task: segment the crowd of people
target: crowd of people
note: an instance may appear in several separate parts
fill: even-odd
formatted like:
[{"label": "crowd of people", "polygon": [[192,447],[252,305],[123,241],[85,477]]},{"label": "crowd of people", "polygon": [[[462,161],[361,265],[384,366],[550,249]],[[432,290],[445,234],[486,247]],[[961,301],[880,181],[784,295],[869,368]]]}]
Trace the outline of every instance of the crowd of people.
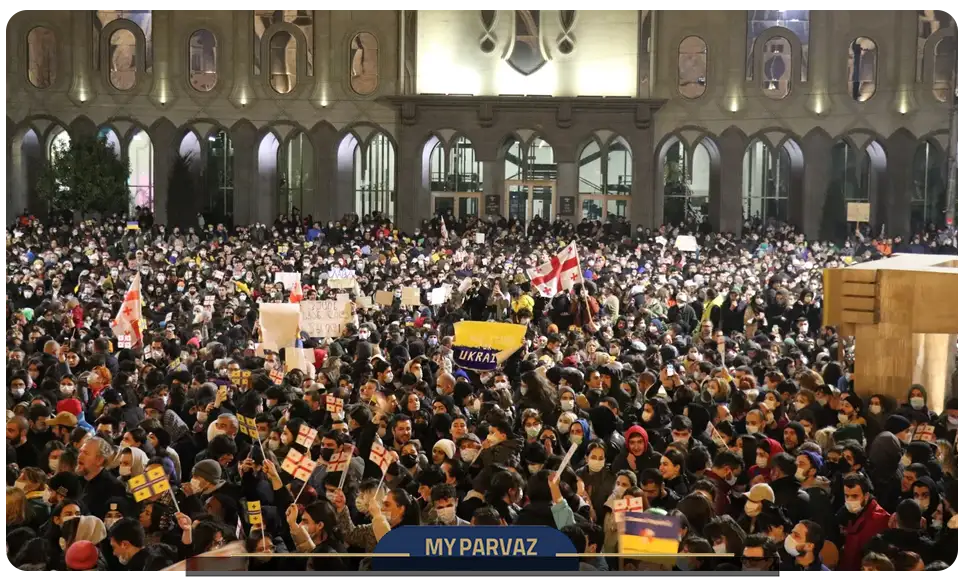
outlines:
[{"label": "crowd of people", "polygon": [[[641,498],[644,512],[676,518],[680,553],[733,554],[729,557],[677,557],[643,563],[678,570],[914,570],[946,568],[957,555],[957,397],[933,408],[925,389],[911,383],[901,399],[855,392],[851,342],[822,324],[821,271],[900,251],[956,253],[956,231],[923,230],[909,240],[856,238],[840,247],[801,236],[787,226],[749,222],[742,236],[676,228],[632,229],[624,222],[508,222],[503,219],[434,219],[406,234],[377,215],[325,223],[279,217],[276,223],[229,229],[220,224],[178,229],[148,222],[136,228],[120,217],[73,223],[21,219],[7,231],[6,333],[7,339],[7,551],[12,564],[24,570],[159,570],[205,554],[255,553],[242,562],[249,571],[367,570],[372,560],[363,556],[271,557],[272,552],[370,553],[389,530],[409,525],[542,525],[557,528],[570,539],[586,570],[634,569],[634,561],[616,558],[621,528],[613,504],[626,497]],[[351,322],[334,338],[300,334],[299,345],[310,354],[305,370],[260,345],[259,305],[289,301],[293,287],[276,281],[276,273],[300,273],[303,300],[334,299],[343,289],[328,287],[332,269],[355,271],[351,299],[393,291],[392,305],[353,305]],[[453,324],[464,320],[525,325],[524,345],[493,372],[461,368],[453,355]],[[548,297],[532,289],[527,273],[575,240],[582,276],[574,287]],[[142,290],[141,340],[121,343],[111,329],[135,276]],[[294,477],[283,464],[293,448],[315,463],[307,481]],[[139,493],[140,482],[161,470],[171,488]],[[348,447],[352,456],[346,475],[328,467]],[[386,472],[369,457],[379,443],[391,459]],[[402,289],[415,286],[422,305],[402,306]],[[444,304],[429,305],[433,288],[454,287]],[[696,251],[676,248],[683,234],[696,235]],[[572,447],[571,463],[555,475]]]}]

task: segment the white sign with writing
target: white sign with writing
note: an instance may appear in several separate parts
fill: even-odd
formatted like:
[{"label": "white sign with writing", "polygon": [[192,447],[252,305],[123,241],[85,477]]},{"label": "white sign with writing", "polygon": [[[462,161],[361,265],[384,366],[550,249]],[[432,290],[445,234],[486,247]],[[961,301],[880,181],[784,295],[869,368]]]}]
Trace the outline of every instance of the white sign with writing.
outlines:
[{"label": "white sign with writing", "polygon": [[301,278],[301,273],[295,272],[276,272],[274,280],[277,283],[282,283],[285,289],[290,291],[293,286],[296,282],[300,282]]},{"label": "white sign with writing", "polygon": [[312,337],[327,337],[336,338],[340,336],[346,324],[350,322],[351,318],[350,302],[338,302],[334,300],[327,300],[323,301],[304,301],[300,302],[301,310],[301,330],[305,332]]}]

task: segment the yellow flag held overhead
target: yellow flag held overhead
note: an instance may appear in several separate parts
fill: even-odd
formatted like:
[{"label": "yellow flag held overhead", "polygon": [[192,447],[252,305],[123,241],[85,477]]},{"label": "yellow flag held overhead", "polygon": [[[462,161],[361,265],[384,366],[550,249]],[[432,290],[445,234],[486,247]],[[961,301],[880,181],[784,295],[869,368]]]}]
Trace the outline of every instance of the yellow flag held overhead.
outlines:
[{"label": "yellow flag held overhead", "polygon": [[263,522],[261,505],[260,501],[247,501],[247,510],[248,520],[251,525],[262,524]]},{"label": "yellow flag held overhead", "polygon": [[170,491],[170,483],[162,466],[157,464],[148,467],[144,474],[135,476],[128,480],[128,486],[136,502],[140,502],[165,492]]}]

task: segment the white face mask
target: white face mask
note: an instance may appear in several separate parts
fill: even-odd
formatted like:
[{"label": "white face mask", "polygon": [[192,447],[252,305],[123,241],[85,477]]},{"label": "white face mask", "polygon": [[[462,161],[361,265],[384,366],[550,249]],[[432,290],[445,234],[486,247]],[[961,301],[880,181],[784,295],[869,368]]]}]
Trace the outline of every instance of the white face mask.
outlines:
[{"label": "white face mask", "polygon": [[560,420],[557,423],[557,430],[562,434],[568,433],[571,426],[570,422]]},{"label": "white face mask", "polygon": [[525,428],[526,433],[529,438],[535,438],[539,433],[541,429],[540,426],[531,426]]},{"label": "white face mask", "polygon": [[652,420],[653,416],[653,412],[643,412],[641,416],[644,422],[648,422]]},{"label": "white face mask", "polygon": [[574,400],[570,399],[562,399],[561,402],[561,407],[563,411],[572,411],[575,405]]},{"label": "white face mask", "polygon": [[774,411],[777,407],[777,402],[773,400],[766,400],[765,399],[764,404],[770,411]]},{"label": "white face mask", "polygon": [[442,508],[437,508],[436,511],[438,519],[444,524],[450,524],[456,521],[456,510],[455,506],[449,506]]},{"label": "white face mask", "polygon": [[788,535],[785,539],[784,544],[784,548],[786,552],[792,556],[796,557],[801,555],[798,544],[795,541],[792,536]]},{"label": "white face mask", "polygon": [[846,414],[842,413],[838,413],[838,417],[840,425],[841,424],[846,424],[849,422],[849,418]]},{"label": "white face mask", "polygon": [[594,473],[600,472],[605,466],[605,459],[588,459],[587,462],[587,466],[590,471]]},{"label": "white face mask", "polygon": [[863,507],[863,506],[859,500],[846,500],[845,506],[849,512],[855,514],[859,512]]},{"label": "white face mask", "polygon": [[57,472],[57,471],[59,467],[59,459],[51,459],[49,460],[48,461],[48,467],[51,473],[52,472]]},{"label": "white face mask", "polygon": [[501,441],[495,433],[492,433],[487,436],[486,440],[489,442],[490,446],[497,445],[502,442]]},{"label": "white face mask", "polygon": [[759,431],[759,427],[755,425],[748,424],[747,423],[746,428],[747,433],[752,434],[758,433]]},{"label": "white face mask", "polygon": [[876,415],[880,414],[882,411],[882,407],[879,405],[870,405],[869,408],[870,413]]},{"label": "white face mask", "polygon": [[277,451],[280,447],[280,440],[268,440],[267,443],[268,449],[271,451]]},{"label": "white face mask", "polygon": [[796,471],[795,476],[798,481],[802,482],[806,480],[807,478],[807,470],[802,469],[798,468]]},{"label": "white face mask", "polygon": [[713,549],[715,553],[721,554],[726,553],[727,549],[727,546],[725,542],[720,542],[722,543],[715,544],[713,545]]},{"label": "white face mask", "polygon": [[129,466],[121,465],[118,470],[120,475],[123,476],[127,476],[131,475],[132,470],[132,466]]},{"label": "white face mask", "polygon": [[61,385],[60,388],[61,393],[65,395],[72,395],[75,391],[75,386],[73,385]]},{"label": "white face mask", "polygon": [[206,412],[198,411],[196,414],[196,420],[201,423],[206,423],[208,417],[208,413]]},{"label": "white face mask", "polygon": [[370,499],[370,495],[360,495],[355,498],[355,502],[356,508],[360,513],[369,514],[368,505]]},{"label": "white face mask", "polygon": [[925,404],[924,398],[910,398],[910,404],[913,409],[919,410],[923,408]]},{"label": "white face mask", "polygon": [[472,448],[468,448],[461,450],[460,455],[465,463],[470,463],[474,461],[477,457],[479,453],[479,450]]},{"label": "white face mask", "polygon": [[538,472],[543,468],[542,464],[528,464],[527,468],[530,474],[534,474]]},{"label": "white face mask", "polygon": [[798,411],[799,411],[803,410],[806,406],[806,404],[801,402],[795,402],[794,404],[794,408]]}]

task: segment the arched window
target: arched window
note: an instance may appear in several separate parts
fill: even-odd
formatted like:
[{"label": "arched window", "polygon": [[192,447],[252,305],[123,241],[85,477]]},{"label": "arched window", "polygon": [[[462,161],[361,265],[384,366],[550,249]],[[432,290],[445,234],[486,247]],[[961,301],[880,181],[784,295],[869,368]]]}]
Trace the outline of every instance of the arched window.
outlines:
[{"label": "arched window", "polygon": [[208,136],[207,149],[207,168],[206,172],[208,197],[208,206],[213,214],[223,216],[233,214],[233,147],[231,139],[227,132],[223,130]]},{"label": "arched window", "polygon": [[314,173],[313,159],[314,161],[313,147],[308,137],[303,132],[288,140],[287,146],[283,150],[281,182],[281,213],[290,215],[296,207],[303,216],[306,199],[310,199],[313,193]]},{"label": "arched window", "polygon": [[129,185],[130,191],[130,213],[135,215],[137,207],[148,207],[153,211],[154,206],[153,199],[153,147],[149,135],[144,131],[138,130],[131,139],[128,148],[128,157],[130,165]]},{"label": "arched window", "polygon": [[351,39],[350,48],[350,85],[352,90],[359,95],[370,95],[377,89],[378,81],[379,52],[377,38],[369,32],[360,32]]},{"label": "arched window", "polygon": [[[310,10],[253,10],[253,31],[254,35],[253,54],[254,76],[260,76],[262,67],[262,43],[265,32],[275,24],[289,24],[297,27],[300,32],[300,38],[295,40],[305,44],[306,72],[309,77],[313,75],[313,56],[314,38],[313,19],[314,11]],[[294,70],[295,59],[290,69]]]},{"label": "arched window", "polygon": [[848,69],[848,76],[849,92],[854,101],[861,102],[869,100],[874,94],[876,90],[877,48],[875,41],[865,37],[857,37],[851,44],[849,48]]},{"label": "arched window", "polygon": [[752,81],[757,73],[754,69],[754,46],[757,39],[762,33],[771,28],[778,27],[789,29],[799,41],[801,46],[801,81],[806,82],[808,73],[809,31],[810,23],[808,10],[761,10],[747,12],[747,46],[746,81]]},{"label": "arched window", "polygon": [[697,36],[690,36],[683,39],[678,48],[678,89],[681,95],[689,99],[697,98],[703,95],[706,89],[707,77],[707,46],[704,40]]},{"label": "arched window", "polygon": [[933,74],[933,84],[932,88],[935,98],[942,103],[948,102],[954,95],[954,76],[957,64],[957,41],[956,36],[947,36],[940,40],[935,47]]},{"label": "arched window", "polygon": [[709,203],[710,157],[706,146],[701,142],[696,145],[690,156],[682,142],[677,140],[667,151],[663,163],[663,196],[663,223],[672,225],[701,223],[708,215]]},{"label": "arched window", "polygon": [[594,219],[603,219],[605,210],[605,218],[627,217],[632,183],[632,156],[628,143],[618,136],[602,147],[594,140],[585,146],[580,156],[579,167],[579,190],[583,218]]},{"label": "arched window", "polygon": [[944,172],[946,162],[944,154],[938,146],[929,141],[919,143],[915,154],[913,168],[914,184],[911,202],[911,230],[923,230],[927,224],[943,224],[946,212],[946,194]]},{"label": "arched window", "polygon": [[482,189],[482,163],[477,159],[472,142],[464,136],[459,136],[453,143],[447,154],[443,142],[437,137],[433,137],[426,146],[434,141],[429,159],[429,184],[433,199],[433,213],[438,214],[449,214],[457,218],[478,215]]},{"label": "arched window", "polygon": [[920,10],[916,12],[918,17],[917,36],[917,81],[924,81],[923,76],[926,44],[931,35],[941,30],[955,26],[954,19],[946,12],[935,10]]},{"label": "arched window", "polygon": [[537,216],[543,219],[551,220],[554,216],[555,186],[557,171],[553,147],[540,137],[534,137],[526,145],[513,137],[506,145],[504,171],[506,181],[507,211],[508,218],[527,222]]},{"label": "arched window", "polygon": [[47,159],[52,162],[55,157],[54,152],[69,149],[71,140],[69,135],[66,130],[58,127],[48,140]]},{"label": "arched window", "polygon": [[788,40],[782,37],[774,37],[765,42],[762,67],[764,94],[773,99],[782,99],[789,95],[791,88],[792,64],[791,46]]},{"label": "arched window", "polygon": [[[834,144],[831,150],[830,180],[821,223],[821,234],[823,238],[841,241],[847,238],[854,230],[856,223],[848,222],[848,203],[870,203],[869,189],[861,171],[861,164],[858,160],[859,154],[846,140],[840,140]],[[861,223],[861,227],[865,227],[871,223]],[[870,157],[864,153],[865,161]]]},{"label": "arched window", "polygon": [[295,38],[289,33],[285,31],[279,31],[272,36],[269,42],[269,81],[272,88],[279,94],[288,94],[295,88],[297,81],[297,43]]},{"label": "arched window", "polygon": [[113,151],[119,159],[121,155],[120,141],[116,132],[112,129],[108,127],[102,127],[98,132],[98,138],[103,139]]},{"label": "arched window", "polygon": [[354,158],[355,207],[358,214],[363,216],[378,211],[382,216],[395,220],[395,201],[396,187],[395,150],[390,138],[379,132],[370,141],[363,152],[361,146],[356,143]]},{"label": "arched window", "polygon": [[121,28],[114,31],[110,38],[110,50],[109,54],[110,70],[109,76],[111,85],[118,90],[126,91],[132,89],[136,85],[137,65],[136,61],[137,51],[137,45],[135,35],[129,30]]},{"label": "arched window", "polygon": [[191,36],[189,42],[189,78],[192,88],[200,92],[208,92],[214,88],[218,80],[217,61],[217,41],[215,35],[210,30],[202,29],[194,32]]},{"label": "arched window", "polygon": [[743,196],[744,219],[752,218],[766,221],[771,219],[781,222],[787,222],[788,210],[790,155],[784,146],[777,151],[763,141],[758,139],[753,141],[745,151],[743,173]]},{"label": "arched window", "polygon": [[28,72],[28,79],[32,86],[41,89],[50,87],[56,80],[57,67],[56,36],[50,29],[43,27],[35,27],[27,34]]}]

